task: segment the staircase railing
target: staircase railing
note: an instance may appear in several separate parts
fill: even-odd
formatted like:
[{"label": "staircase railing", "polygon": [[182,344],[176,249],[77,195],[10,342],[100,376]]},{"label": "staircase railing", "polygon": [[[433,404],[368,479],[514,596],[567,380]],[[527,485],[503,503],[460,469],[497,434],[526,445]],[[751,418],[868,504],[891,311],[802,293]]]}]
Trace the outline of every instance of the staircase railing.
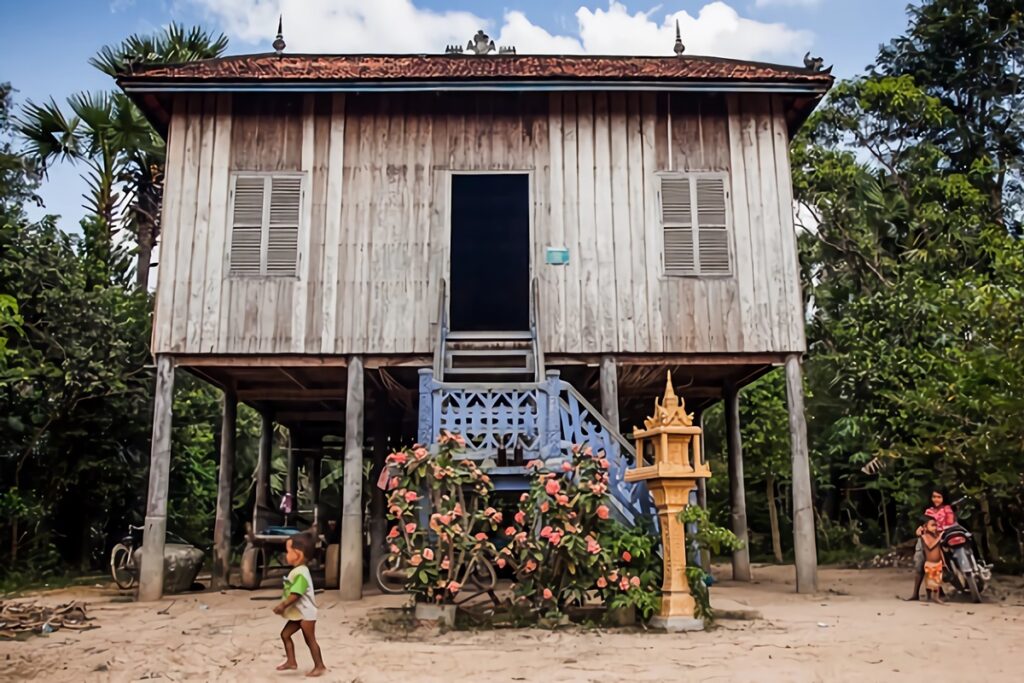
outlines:
[{"label": "staircase railing", "polygon": [[439,380],[443,380],[448,331],[447,281],[443,278],[439,282],[437,323],[438,325],[438,340],[434,351],[433,368],[434,374]]},{"label": "staircase railing", "polygon": [[[506,383],[452,383],[436,380],[431,370],[420,370],[420,404],[418,438],[425,444],[443,430],[461,434],[467,441],[467,457],[477,460],[493,458],[500,453],[522,455],[522,462],[532,459],[553,460],[563,459],[574,444],[586,444],[596,451],[603,451],[609,463],[609,492],[616,515],[629,524],[634,524],[639,516],[653,517],[653,505],[645,485],[624,482],[625,472],[636,459],[635,449],[602,414],[571,385],[561,380],[557,371],[547,371],[544,382]],[[519,463],[494,468],[494,474],[525,474],[524,467]]]},{"label": "staircase railing", "polygon": [[538,280],[535,276],[531,281],[530,331],[531,336],[535,370],[535,379],[538,383],[544,380],[546,371],[539,324],[540,313],[539,308],[539,284]]}]

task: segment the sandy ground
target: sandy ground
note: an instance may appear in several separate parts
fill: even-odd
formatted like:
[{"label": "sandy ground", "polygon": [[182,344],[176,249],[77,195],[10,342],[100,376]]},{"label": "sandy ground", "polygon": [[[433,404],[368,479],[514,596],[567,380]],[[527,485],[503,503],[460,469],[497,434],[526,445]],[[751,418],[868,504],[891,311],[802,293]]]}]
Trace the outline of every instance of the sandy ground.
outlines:
[{"label": "sandy ground", "polygon": [[[391,636],[369,628],[366,614],[375,608],[402,605],[404,597],[371,595],[357,604],[339,602],[334,591],[319,595],[321,614],[317,632],[330,671],[323,680],[365,683],[437,681],[589,681],[858,681],[901,680],[1020,681],[1024,675],[1024,580],[1001,577],[983,605],[956,602],[945,606],[905,603],[896,598],[909,592],[910,571],[821,569],[819,596],[798,596],[792,592],[792,567],[756,567],[754,584],[717,583],[712,592],[716,606],[760,610],[764,618],[751,621],[721,620],[713,631],[685,634],[574,629],[554,632],[534,629],[439,633],[436,629],[420,629],[410,636]],[[283,659],[279,639],[280,619],[271,613],[273,590],[191,594],[150,604],[116,602],[116,592],[94,588],[41,592],[30,599],[55,603],[74,598],[87,600],[100,628],[85,632],[64,631],[19,642],[0,642],[0,680],[97,681],[171,680],[222,681],[301,680],[311,661],[298,639],[300,672],[277,673],[273,667]]]}]

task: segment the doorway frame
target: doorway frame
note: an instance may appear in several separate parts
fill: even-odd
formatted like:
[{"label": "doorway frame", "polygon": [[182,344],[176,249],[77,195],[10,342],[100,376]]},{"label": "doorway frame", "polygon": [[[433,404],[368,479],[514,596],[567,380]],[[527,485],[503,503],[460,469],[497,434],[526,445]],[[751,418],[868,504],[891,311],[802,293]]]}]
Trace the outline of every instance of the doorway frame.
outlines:
[{"label": "doorway frame", "polygon": [[484,170],[464,169],[444,169],[444,197],[443,240],[444,260],[441,275],[445,282],[446,290],[444,301],[444,309],[445,319],[449,321],[449,331],[451,316],[451,274],[453,183],[452,178],[457,175],[526,175],[528,196],[528,238],[529,242],[528,259],[528,316],[530,321],[536,321],[540,311],[535,309],[534,284],[538,276],[536,268],[536,201],[537,195],[535,187],[536,177],[536,169],[488,169]]}]

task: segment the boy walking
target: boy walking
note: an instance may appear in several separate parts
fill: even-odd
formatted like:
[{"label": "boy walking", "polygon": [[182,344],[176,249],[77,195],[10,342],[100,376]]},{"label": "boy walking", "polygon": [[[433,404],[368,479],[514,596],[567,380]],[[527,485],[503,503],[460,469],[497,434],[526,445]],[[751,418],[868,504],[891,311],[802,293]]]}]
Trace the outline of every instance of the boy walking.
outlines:
[{"label": "boy walking", "polygon": [[306,674],[310,677],[320,677],[326,670],[315,634],[317,610],[312,579],[307,563],[315,548],[315,540],[310,533],[300,533],[290,538],[286,543],[286,560],[293,568],[284,580],[284,591],[281,602],[275,606],[273,611],[288,620],[281,632],[287,659],[277,667],[279,671],[297,669],[297,664],[292,636],[301,630],[314,662],[314,668]]}]

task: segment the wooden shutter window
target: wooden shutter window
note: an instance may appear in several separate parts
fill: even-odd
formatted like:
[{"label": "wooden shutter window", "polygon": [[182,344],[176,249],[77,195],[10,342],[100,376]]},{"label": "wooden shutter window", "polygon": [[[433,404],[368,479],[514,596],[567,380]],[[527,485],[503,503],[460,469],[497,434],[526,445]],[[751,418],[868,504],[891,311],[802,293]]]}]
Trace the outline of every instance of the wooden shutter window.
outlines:
[{"label": "wooden shutter window", "polygon": [[661,201],[665,275],[671,276],[726,276],[731,274],[726,180],[723,173],[694,173],[661,176]]},{"label": "wooden shutter window", "polygon": [[261,260],[264,205],[264,178],[238,176],[235,182],[231,239],[230,264],[230,274],[246,276],[261,275]]},{"label": "wooden shutter window", "polygon": [[298,241],[302,201],[302,177],[295,175],[241,175],[235,176],[229,274],[233,276],[264,276],[293,277],[297,275]]}]

